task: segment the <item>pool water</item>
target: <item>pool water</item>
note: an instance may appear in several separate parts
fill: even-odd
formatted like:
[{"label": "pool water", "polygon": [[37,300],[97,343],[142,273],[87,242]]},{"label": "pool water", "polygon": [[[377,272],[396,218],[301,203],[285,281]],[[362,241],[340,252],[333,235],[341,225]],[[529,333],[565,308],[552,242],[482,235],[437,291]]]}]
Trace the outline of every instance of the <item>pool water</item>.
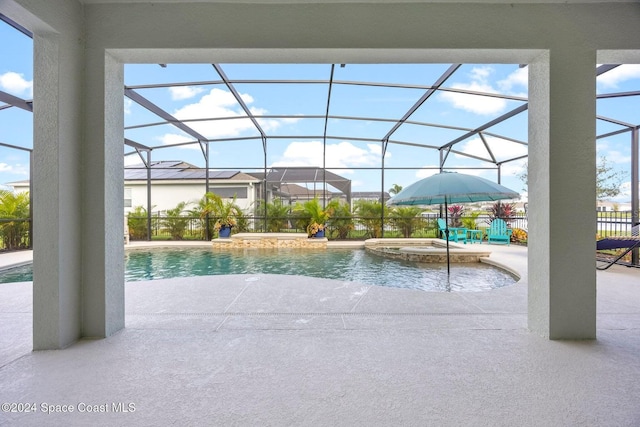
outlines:
[{"label": "pool water", "polygon": [[[129,282],[180,277],[228,274],[278,274],[297,275],[360,282],[365,284],[430,291],[480,291],[504,287],[515,283],[516,279],[506,271],[481,263],[451,265],[451,275],[447,281],[446,264],[420,264],[386,258],[362,250],[342,249],[300,251],[292,249],[262,250],[215,251],[210,249],[190,248],[179,249],[130,250],[126,252],[125,281]],[[31,265],[0,272],[0,283],[32,280]]]}]

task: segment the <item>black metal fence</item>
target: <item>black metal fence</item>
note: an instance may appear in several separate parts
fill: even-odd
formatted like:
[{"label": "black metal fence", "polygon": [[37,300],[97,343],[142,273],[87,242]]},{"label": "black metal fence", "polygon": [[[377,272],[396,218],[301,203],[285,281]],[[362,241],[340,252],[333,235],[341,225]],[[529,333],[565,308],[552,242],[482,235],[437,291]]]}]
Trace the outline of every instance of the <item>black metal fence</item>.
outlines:
[{"label": "black metal fence", "polygon": [[[384,218],[355,216],[349,217],[333,217],[326,225],[326,234],[329,239],[344,240],[361,240],[377,237],[438,237],[437,214],[414,217],[409,219],[389,217]],[[197,217],[182,216],[178,217],[170,217],[155,212],[151,217],[151,240],[208,240],[206,233],[206,221]],[[289,217],[277,218],[251,217],[247,216],[240,221],[234,232],[289,232],[306,233],[304,225]],[[130,239],[135,240],[147,240],[147,217],[128,217]],[[488,228],[491,219],[487,214],[473,217],[465,216],[458,219],[468,228],[484,230]],[[527,229],[527,218],[523,216],[515,216],[505,219],[512,228]],[[216,237],[213,227],[214,219],[210,219],[210,237]]]},{"label": "black metal fence", "polygon": [[[399,220],[392,217],[378,218],[355,216],[345,218],[333,217],[327,225],[327,235],[330,239],[355,240],[376,237],[438,237],[437,219],[440,215],[433,213],[417,217],[409,220],[405,219]],[[198,217],[169,217],[155,212],[151,218],[151,239],[208,240],[206,233],[206,222]],[[303,225],[299,224],[293,218],[269,218],[248,216],[244,218],[233,232],[306,232]],[[599,237],[630,235],[633,224],[632,212],[597,212],[597,233]],[[487,230],[492,219],[487,213],[474,216],[463,216],[457,219],[459,225],[470,229]],[[129,217],[129,229],[131,240],[147,240],[147,217]],[[504,219],[512,229],[528,230],[528,216],[520,214]],[[210,219],[210,237],[216,237],[212,225],[216,220]]]},{"label": "black metal fence", "polygon": [[599,237],[618,236],[627,236],[631,235],[633,226],[637,225],[638,221],[638,216],[633,217],[633,212],[629,211],[624,211],[620,212],[597,212],[597,232]]},{"label": "black metal fence", "polygon": [[[327,235],[329,239],[350,240],[361,240],[373,237],[438,237],[438,230],[436,222],[438,215],[433,213],[402,221],[391,218],[368,218],[356,216],[348,218],[333,218],[327,225]],[[154,213],[151,218],[151,236],[147,236],[147,217],[128,217],[130,239],[135,240],[207,240],[216,236],[213,226],[214,219],[210,220],[210,236],[206,235],[206,222],[198,217],[168,217],[159,213]],[[0,250],[26,249],[31,247],[31,221],[27,219],[0,219]],[[597,233],[599,237],[631,235],[631,231],[635,218],[629,210],[621,212],[597,212]],[[287,218],[246,217],[235,231],[250,232],[277,231],[282,232],[307,232],[304,228],[293,219]],[[485,214],[474,216],[464,216],[458,219],[465,227],[483,230],[489,227],[490,217]],[[512,229],[528,230],[528,219],[526,215],[518,215],[505,219]],[[269,229],[276,224],[277,230]]]}]

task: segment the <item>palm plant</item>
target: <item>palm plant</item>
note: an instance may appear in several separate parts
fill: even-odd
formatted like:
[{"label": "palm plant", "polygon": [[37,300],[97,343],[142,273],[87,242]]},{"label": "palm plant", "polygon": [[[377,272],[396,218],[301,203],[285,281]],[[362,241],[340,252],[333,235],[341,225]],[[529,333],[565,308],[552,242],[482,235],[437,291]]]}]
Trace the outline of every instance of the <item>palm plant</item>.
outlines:
[{"label": "palm plant", "polygon": [[462,219],[462,226],[467,229],[473,230],[476,229],[477,225],[476,221],[478,217],[481,213],[477,211],[476,212],[472,212]]},{"label": "palm plant", "polygon": [[[291,207],[283,203],[282,199],[276,198],[271,202],[266,203],[267,231],[270,232],[278,232],[284,229],[288,228],[288,218]],[[262,205],[265,201],[261,201],[258,207],[258,212],[264,212],[264,209]]]},{"label": "palm plant", "polygon": [[391,188],[388,190],[389,194],[394,195],[398,194],[403,188],[401,185],[397,184],[393,184]]},{"label": "palm plant", "polygon": [[[151,236],[147,236],[147,227],[148,215],[147,211],[144,207],[140,206],[135,206],[132,211],[128,213],[127,222],[129,230],[129,235],[132,240],[141,240]],[[153,228],[153,222],[152,225]]]},{"label": "palm plant", "polygon": [[6,190],[0,190],[0,237],[2,240],[4,248],[9,250],[13,250],[28,246],[28,242],[25,241],[25,236],[28,236],[29,224],[29,192],[24,192],[16,193]]},{"label": "palm plant", "polygon": [[317,198],[301,203],[296,204],[293,210],[298,220],[298,223],[306,224],[305,228],[309,236],[315,235],[318,231],[322,231],[332,214],[335,207],[335,204],[330,203],[327,208],[323,208]]},{"label": "palm plant", "polygon": [[175,208],[166,210],[166,217],[161,220],[162,224],[170,234],[173,240],[181,240],[184,238],[184,234],[190,220],[190,218],[182,216],[182,214],[186,206],[186,202],[180,202]]},{"label": "palm plant", "polygon": [[354,228],[353,214],[352,214],[350,205],[347,203],[340,203],[336,201],[335,206],[332,207],[333,211],[333,215],[329,221],[330,227],[333,236],[339,239],[347,239],[350,233]]},{"label": "palm plant", "polygon": [[235,197],[230,201],[225,201],[220,195],[208,191],[198,202],[196,209],[191,212],[197,214],[206,226],[206,221],[215,221],[213,228],[218,231],[223,227],[228,227],[232,228],[238,224],[238,218],[245,218],[242,210],[235,202]]},{"label": "palm plant", "polygon": [[372,238],[377,238],[382,237],[382,232],[385,221],[383,217],[386,211],[386,206],[376,200],[358,200],[355,205],[355,209],[358,220],[365,228],[367,231],[367,235]]},{"label": "palm plant", "polygon": [[414,229],[419,222],[418,215],[422,212],[421,208],[413,206],[401,206],[393,209],[390,214],[390,220],[393,225],[399,229],[405,238],[411,237]]}]

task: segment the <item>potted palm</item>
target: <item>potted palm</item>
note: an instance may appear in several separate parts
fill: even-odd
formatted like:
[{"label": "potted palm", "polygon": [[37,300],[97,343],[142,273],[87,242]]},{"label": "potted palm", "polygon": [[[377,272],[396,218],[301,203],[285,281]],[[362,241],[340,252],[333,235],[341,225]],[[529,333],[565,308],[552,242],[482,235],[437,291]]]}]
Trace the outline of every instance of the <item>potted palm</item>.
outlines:
[{"label": "potted palm", "polygon": [[301,204],[297,204],[293,211],[306,223],[306,230],[309,237],[321,238],[325,236],[325,227],[326,223],[330,217],[334,205],[330,203],[326,209],[323,208],[317,198],[312,199]]},{"label": "potted palm", "polygon": [[235,198],[231,201],[226,201],[222,199],[222,197],[214,193],[207,192],[203,198],[201,205],[200,214],[201,218],[208,217],[212,219],[215,219],[214,228],[222,238],[229,237],[231,233],[231,229],[237,225],[237,219],[242,216],[242,211],[239,206],[235,203]]}]

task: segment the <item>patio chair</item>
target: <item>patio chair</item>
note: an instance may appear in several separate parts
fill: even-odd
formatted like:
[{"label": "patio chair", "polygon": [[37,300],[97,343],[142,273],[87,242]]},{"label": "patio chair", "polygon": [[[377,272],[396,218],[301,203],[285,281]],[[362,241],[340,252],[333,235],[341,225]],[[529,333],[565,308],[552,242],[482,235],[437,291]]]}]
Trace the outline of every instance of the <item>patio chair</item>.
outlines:
[{"label": "patio chair", "polygon": [[639,235],[640,225],[637,225],[632,228],[631,236],[612,236],[596,241],[597,251],[606,250],[625,249],[621,254],[617,256],[612,260],[601,257],[603,256],[597,257],[597,261],[601,263],[600,265],[596,265],[597,270],[606,270],[616,263],[635,248],[640,248],[640,237]]},{"label": "patio chair", "polygon": [[[449,227],[449,241],[457,242],[462,241],[465,245],[467,241],[467,228]],[[444,219],[438,217],[437,221],[440,234],[442,239],[445,239],[445,231],[447,227]]]},{"label": "patio chair", "polygon": [[489,228],[486,232],[487,238],[488,243],[510,244],[510,242],[512,231],[507,225],[505,221],[496,217],[491,223]]}]

